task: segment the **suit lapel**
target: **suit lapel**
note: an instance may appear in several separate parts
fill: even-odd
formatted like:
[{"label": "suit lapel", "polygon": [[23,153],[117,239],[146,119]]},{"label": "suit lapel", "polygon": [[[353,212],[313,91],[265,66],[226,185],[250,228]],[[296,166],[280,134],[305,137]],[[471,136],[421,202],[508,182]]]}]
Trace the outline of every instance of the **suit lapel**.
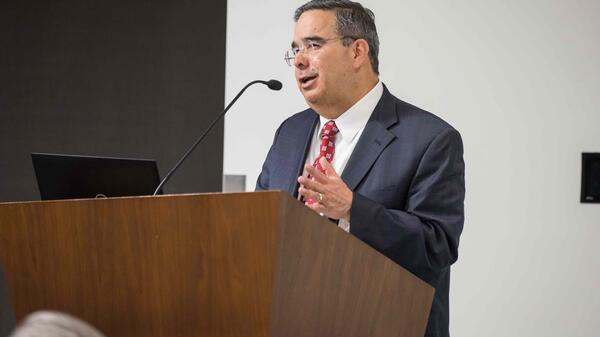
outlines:
[{"label": "suit lapel", "polygon": [[396,111],[396,107],[394,98],[384,85],[384,91],[380,100],[375,108],[371,117],[367,123],[363,132],[343,172],[341,177],[351,190],[355,190],[358,185],[363,179],[385,147],[396,137],[387,129],[398,122],[398,117]]},{"label": "suit lapel", "polygon": [[298,127],[297,144],[298,148],[289,152],[291,155],[296,153],[296,157],[292,161],[292,168],[286,171],[290,173],[287,181],[290,182],[287,190],[290,195],[297,197],[297,194],[299,185],[297,179],[302,173],[307,154],[311,144],[311,142],[315,127],[319,119],[317,114],[313,112],[310,118],[306,118]]}]

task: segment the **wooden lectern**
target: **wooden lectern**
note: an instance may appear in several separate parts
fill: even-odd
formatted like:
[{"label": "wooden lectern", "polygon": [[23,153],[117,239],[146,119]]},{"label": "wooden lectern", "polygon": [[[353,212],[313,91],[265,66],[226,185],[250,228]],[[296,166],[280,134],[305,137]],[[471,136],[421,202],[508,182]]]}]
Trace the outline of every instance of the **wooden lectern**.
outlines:
[{"label": "wooden lectern", "polygon": [[423,336],[433,296],[434,289],[359,240],[282,192],[257,192],[253,193],[172,195],[163,196],[13,203],[0,204],[0,261],[4,267],[17,320],[36,310],[60,310],[86,320],[109,337],[132,336],[207,336],[332,337]]}]

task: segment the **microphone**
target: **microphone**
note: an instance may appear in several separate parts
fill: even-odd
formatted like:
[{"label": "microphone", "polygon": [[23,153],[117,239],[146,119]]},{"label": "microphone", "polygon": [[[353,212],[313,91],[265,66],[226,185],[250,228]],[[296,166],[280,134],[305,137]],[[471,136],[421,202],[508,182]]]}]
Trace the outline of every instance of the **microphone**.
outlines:
[{"label": "microphone", "polygon": [[269,89],[279,91],[282,87],[282,82],[273,79],[268,81],[258,80],[253,81],[244,86],[240,91],[234,98],[226,107],[222,113],[217,116],[205,131],[186,152],[181,158],[162,180],[154,192],[152,196],[156,196],[163,186],[171,177],[174,173],[206,136],[210,132],[214,126],[227,112],[230,108],[238,99],[245,91],[247,88],[255,84],[260,83],[266,85]]},{"label": "microphone", "polygon": [[265,83],[268,87],[269,89],[273,90],[278,91],[282,89],[282,84],[280,81],[271,79],[273,80],[270,80]]}]

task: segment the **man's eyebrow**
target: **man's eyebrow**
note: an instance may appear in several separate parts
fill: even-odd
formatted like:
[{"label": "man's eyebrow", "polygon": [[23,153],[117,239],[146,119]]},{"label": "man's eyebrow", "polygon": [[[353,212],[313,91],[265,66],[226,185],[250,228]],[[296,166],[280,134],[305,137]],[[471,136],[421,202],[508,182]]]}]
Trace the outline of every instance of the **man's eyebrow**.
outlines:
[{"label": "man's eyebrow", "polygon": [[[302,42],[305,43],[309,41],[320,42],[321,42],[327,39],[320,36],[310,36],[308,37],[302,38]],[[291,46],[293,48],[297,47],[296,43],[292,41]]]}]

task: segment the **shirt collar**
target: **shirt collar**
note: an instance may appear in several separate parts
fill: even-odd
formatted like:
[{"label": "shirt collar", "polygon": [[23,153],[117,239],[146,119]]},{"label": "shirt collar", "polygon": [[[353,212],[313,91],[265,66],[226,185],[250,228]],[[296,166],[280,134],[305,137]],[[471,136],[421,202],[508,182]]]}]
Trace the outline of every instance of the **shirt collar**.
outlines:
[{"label": "shirt collar", "polygon": [[[351,143],[358,133],[366,124],[374,110],[383,93],[383,85],[379,80],[376,85],[364,96],[346,111],[339,116],[335,121],[336,125],[339,130],[340,140],[346,143]],[[329,119],[320,116],[320,126],[324,125]]]}]

